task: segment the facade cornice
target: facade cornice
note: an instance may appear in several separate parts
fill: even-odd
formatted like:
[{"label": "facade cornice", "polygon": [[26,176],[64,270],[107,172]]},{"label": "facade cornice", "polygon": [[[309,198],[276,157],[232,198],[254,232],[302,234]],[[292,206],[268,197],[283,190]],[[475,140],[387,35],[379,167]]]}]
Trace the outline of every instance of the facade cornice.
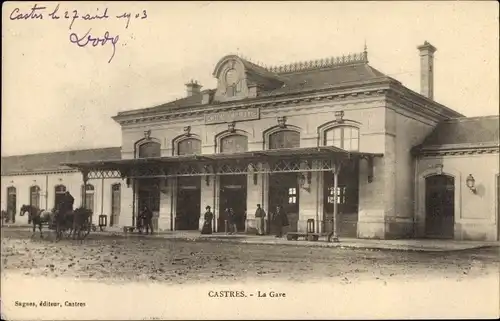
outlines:
[{"label": "facade cornice", "polygon": [[61,174],[72,173],[76,173],[80,171],[73,169],[62,169],[60,170],[54,170],[46,171],[42,170],[38,171],[26,171],[18,172],[2,173],[1,175],[2,177],[17,176],[41,175]]},{"label": "facade cornice", "polygon": [[251,108],[257,108],[264,109],[279,106],[313,104],[323,101],[344,101],[354,98],[358,98],[370,96],[385,96],[391,82],[387,77],[380,80],[333,87],[320,90],[313,90],[308,92],[286,93],[274,96],[261,97],[217,104],[209,104],[202,106],[196,105],[177,108],[172,108],[166,111],[162,110],[153,111],[149,110],[139,110],[129,114],[120,114],[112,118],[122,125],[136,124],[179,119],[189,117],[200,117],[206,114],[217,112],[230,111]]},{"label": "facade cornice", "polygon": [[500,148],[499,148],[498,144],[495,146],[464,146],[444,147],[433,147],[418,149],[418,148],[413,151],[413,154],[417,156],[427,157],[432,156],[446,156],[469,155],[488,154],[492,154],[499,153]]}]

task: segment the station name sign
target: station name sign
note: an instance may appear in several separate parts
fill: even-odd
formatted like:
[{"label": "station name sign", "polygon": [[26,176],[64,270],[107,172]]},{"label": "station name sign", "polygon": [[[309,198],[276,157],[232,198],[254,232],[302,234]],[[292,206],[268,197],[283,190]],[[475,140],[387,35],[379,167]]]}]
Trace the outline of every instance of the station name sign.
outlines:
[{"label": "station name sign", "polygon": [[260,118],[260,108],[248,108],[250,109],[226,111],[210,114],[205,115],[205,124],[214,124],[230,122],[234,121],[238,121],[255,120]]}]

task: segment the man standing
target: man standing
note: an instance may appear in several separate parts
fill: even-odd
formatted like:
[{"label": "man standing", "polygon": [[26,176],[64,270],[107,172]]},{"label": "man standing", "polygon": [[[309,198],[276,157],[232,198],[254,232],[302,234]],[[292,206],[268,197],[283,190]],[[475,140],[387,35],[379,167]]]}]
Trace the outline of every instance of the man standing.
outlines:
[{"label": "man standing", "polygon": [[146,234],[152,234],[153,234],[153,230],[152,221],[153,214],[151,210],[145,205],[143,210],[141,214],[142,214],[144,220],[144,224],[146,229]]},{"label": "man standing", "polygon": [[68,190],[67,192],[66,190],[64,200],[64,204],[65,206],[64,211],[67,212],[73,211],[74,202],[74,198],[73,197]]},{"label": "man standing", "polygon": [[237,233],[237,217],[232,207],[230,208],[229,209],[229,234],[232,234],[230,235]]},{"label": "man standing", "polygon": [[265,222],[266,212],[262,209],[260,204],[257,204],[257,209],[255,213],[256,222],[257,228],[257,235],[264,235],[265,233]]},{"label": "man standing", "polygon": [[276,210],[273,216],[273,225],[275,226],[276,232],[276,237],[279,238],[283,236],[283,227],[289,225],[287,214],[283,211],[283,209],[281,205],[277,205],[279,206],[276,206]]}]

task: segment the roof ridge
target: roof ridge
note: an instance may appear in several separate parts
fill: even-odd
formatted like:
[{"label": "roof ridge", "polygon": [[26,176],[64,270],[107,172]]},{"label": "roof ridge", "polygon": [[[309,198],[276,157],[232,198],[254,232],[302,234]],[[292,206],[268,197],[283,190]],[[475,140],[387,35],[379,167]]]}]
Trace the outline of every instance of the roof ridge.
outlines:
[{"label": "roof ridge", "polygon": [[287,73],[307,71],[328,68],[336,66],[340,66],[356,64],[363,63],[368,63],[368,59],[367,52],[363,51],[364,52],[345,55],[334,57],[323,58],[314,60],[303,61],[290,63],[282,65],[268,67],[264,68],[268,71],[280,74],[281,73]]}]

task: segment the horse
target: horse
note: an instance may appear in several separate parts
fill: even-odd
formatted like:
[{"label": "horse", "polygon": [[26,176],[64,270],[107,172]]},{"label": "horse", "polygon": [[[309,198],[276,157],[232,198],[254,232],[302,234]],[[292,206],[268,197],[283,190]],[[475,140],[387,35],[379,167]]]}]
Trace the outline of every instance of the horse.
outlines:
[{"label": "horse", "polygon": [[38,225],[40,233],[40,237],[43,238],[42,228],[42,224],[51,222],[53,215],[50,211],[45,211],[44,209],[40,209],[35,206],[31,205],[22,205],[21,209],[20,210],[20,216],[24,216],[25,212],[28,212],[29,217],[29,221],[31,221],[33,225],[33,237],[35,234],[36,225]]},{"label": "horse", "polygon": [[90,227],[91,221],[92,211],[83,207],[80,207],[72,211],[69,211],[62,213],[59,211],[56,212],[55,220],[56,226],[56,239],[60,240],[64,231],[69,230],[69,236],[73,236],[74,240],[77,234],[80,240],[81,238],[81,231],[87,231]]}]

